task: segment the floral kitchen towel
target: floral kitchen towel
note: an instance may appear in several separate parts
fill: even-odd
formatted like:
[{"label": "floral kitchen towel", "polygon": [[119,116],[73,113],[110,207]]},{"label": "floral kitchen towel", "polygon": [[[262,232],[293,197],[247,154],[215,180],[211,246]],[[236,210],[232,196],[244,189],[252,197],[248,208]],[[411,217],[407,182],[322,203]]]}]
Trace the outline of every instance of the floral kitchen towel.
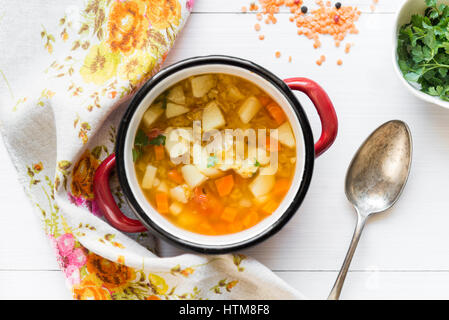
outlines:
[{"label": "floral kitchen towel", "polygon": [[[124,234],[114,229],[104,220],[93,195],[92,180],[96,168],[114,149],[117,126],[126,107],[126,100],[149,78],[158,70],[192,10],[194,0],[44,0],[20,1],[0,0],[0,116],[3,138],[26,192],[33,204],[56,251],[59,264],[76,299],[193,299],[197,298],[262,299],[302,298],[299,293],[287,285],[261,264],[242,255],[205,256],[190,254],[168,258],[158,258],[154,238],[148,232],[135,235]],[[117,182],[112,183],[117,201],[124,211],[129,213]]]}]

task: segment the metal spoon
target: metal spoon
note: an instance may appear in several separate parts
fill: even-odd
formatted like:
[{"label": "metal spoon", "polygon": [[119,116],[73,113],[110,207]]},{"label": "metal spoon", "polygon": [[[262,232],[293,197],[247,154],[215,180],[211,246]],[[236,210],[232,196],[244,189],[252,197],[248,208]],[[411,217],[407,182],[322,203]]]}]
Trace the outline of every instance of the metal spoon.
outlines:
[{"label": "metal spoon", "polygon": [[347,171],[345,186],[345,192],[348,199],[356,209],[357,215],[357,224],[352,241],[341,269],[333,288],[328,298],[330,300],[338,300],[350,264],[363,229],[369,216],[385,211],[395,204],[405,185],[410,171],[412,151],[412,143],[411,136],[408,126],[402,121],[394,120],[384,124],[374,131],[361,146],[354,157]]}]

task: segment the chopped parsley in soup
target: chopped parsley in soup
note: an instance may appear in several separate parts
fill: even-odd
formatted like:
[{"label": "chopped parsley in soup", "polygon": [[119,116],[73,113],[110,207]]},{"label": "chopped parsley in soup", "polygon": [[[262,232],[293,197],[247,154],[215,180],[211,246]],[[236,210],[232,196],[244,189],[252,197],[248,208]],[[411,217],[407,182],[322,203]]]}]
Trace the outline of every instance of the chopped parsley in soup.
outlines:
[{"label": "chopped parsley in soup", "polygon": [[252,227],[274,212],[288,192],[294,176],[296,164],[296,142],[291,126],[282,108],[265,92],[255,84],[239,77],[225,74],[202,74],[183,80],[162,93],[145,112],[136,135],[133,151],[133,157],[137,179],[144,195],[157,212],[180,228],[203,235],[222,235],[236,233]]}]

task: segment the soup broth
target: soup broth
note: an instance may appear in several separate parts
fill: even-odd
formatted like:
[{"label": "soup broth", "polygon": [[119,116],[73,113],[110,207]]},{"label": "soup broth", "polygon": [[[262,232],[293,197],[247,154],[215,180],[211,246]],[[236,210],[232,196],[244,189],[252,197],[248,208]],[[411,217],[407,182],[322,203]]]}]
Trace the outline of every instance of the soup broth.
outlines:
[{"label": "soup broth", "polygon": [[[207,235],[223,235],[239,232],[252,227],[273,213],[278,207],[290,188],[295,171],[296,161],[296,141],[289,122],[281,107],[266,93],[255,84],[239,77],[225,74],[204,74],[185,79],[168,89],[155,100],[145,113],[139,127],[134,144],[133,155],[138,182],[149,203],[163,216],[177,226],[195,233]],[[206,152],[209,142],[200,141],[194,149],[194,121],[201,121],[200,131],[202,135],[212,130],[241,129],[267,130],[262,143],[255,147],[246,140],[240,141],[243,145],[244,155],[239,155],[234,149],[236,142],[224,139],[215,145],[211,152]],[[273,153],[277,154],[277,170],[270,170]],[[231,161],[224,161],[231,149],[235,151]],[[194,159],[195,149],[202,156],[199,163]],[[270,136],[270,129],[277,129],[277,137]]]}]

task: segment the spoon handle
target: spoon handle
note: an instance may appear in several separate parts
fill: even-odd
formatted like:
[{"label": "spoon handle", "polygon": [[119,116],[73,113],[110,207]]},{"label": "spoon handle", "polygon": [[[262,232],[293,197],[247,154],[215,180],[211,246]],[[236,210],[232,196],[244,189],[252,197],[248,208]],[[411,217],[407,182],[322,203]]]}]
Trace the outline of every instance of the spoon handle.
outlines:
[{"label": "spoon handle", "polygon": [[341,292],[348,270],[354,254],[362,232],[366,223],[367,217],[358,215],[357,221],[357,225],[349,248],[343,264],[337,278],[333,288],[327,300],[338,300],[340,296]]}]

